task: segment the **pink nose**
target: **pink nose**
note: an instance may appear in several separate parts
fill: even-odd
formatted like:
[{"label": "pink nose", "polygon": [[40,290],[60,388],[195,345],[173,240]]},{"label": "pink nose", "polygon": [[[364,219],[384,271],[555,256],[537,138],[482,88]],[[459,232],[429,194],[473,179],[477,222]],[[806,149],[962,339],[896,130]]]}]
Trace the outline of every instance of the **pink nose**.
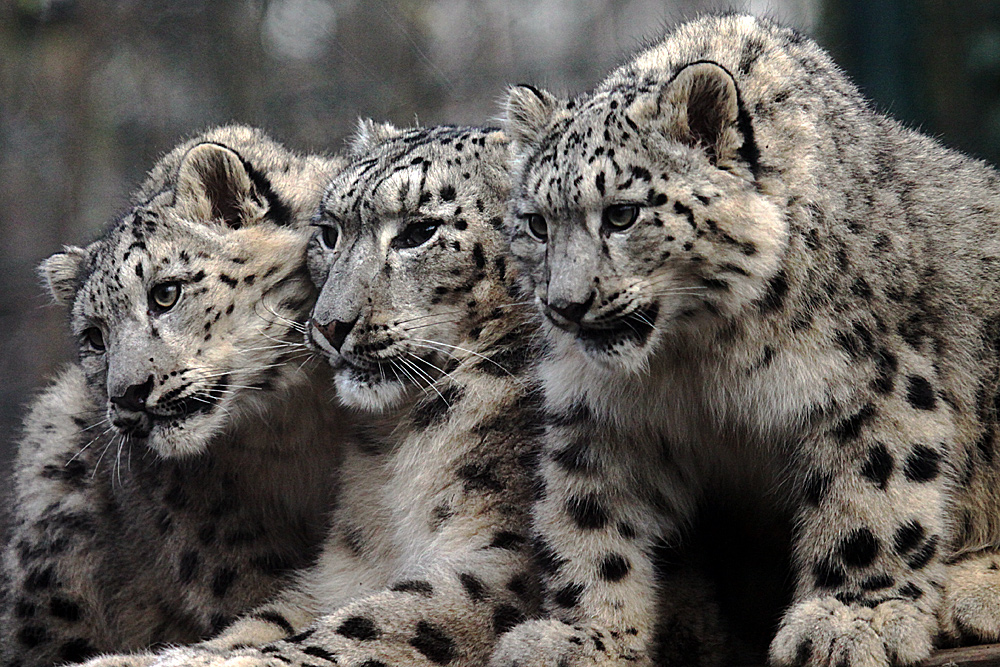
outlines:
[{"label": "pink nose", "polygon": [[312,323],[315,329],[324,336],[337,352],[339,352],[346,338],[357,322],[357,317],[353,321],[345,322],[334,320],[326,324],[321,324],[313,319]]}]

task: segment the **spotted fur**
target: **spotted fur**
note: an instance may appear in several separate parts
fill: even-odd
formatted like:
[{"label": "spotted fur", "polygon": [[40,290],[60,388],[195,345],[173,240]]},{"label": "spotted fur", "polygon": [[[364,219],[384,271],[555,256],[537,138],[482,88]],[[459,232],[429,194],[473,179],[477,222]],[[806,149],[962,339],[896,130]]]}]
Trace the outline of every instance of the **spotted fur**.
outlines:
[{"label": "spotted fur", "polygon": [[[323,198],[308,256],[313,279],[322,288],[308,329],[311,342],[330,363],[339,400],[373,418],[357,443],[346,448],[333,527],[316,568],[300,578],[299,585],[208,643],[137,659],[159,665],[283,664],[288,665],[484,665],[498,636],[535,612],[539,598],[528,533],[531,484],[538,427],[537,398],[525,373],[535,357],[522,308],[510,298],[515,277],[505,261],[501,219],[509,189],[506,138],[498,130],[446,127],[405,130],[366,122],[355,142],[352,162],[333,181]],[[103,660],[90,667],[137,664],[132,656]],[[243,648],[271,640],[277,635],[287,638],[258,648]]]},{"label": "spotted fur", "polygon": [[125,651],[164,642],[190,642],[206,637],[288,585],[290,573],[313,562],[326,532],[326,517],[332,498],[344,413],[313,389],[330,381],[322,364],[303,364],[308,352],[299,340],[316,293],[303,264],[309,220],[340,160],[296,156],[254,129],[233,126],[215,129],[177,147],[155,166],[125,214],[98,240],[84,248],[69,247],[49,258],[40,269],[56,300],[68,306],[80,358],[33,402],[16,460],[13,536],[3,555],[8,598],[0,619],[4,666],[21,667],[78,661],[102,651]]},{"label": "spotted fur", "polygon": [[[546,490],[533,511],[554,620],[526,624],[504,636],[492,666],[658,664],[659,607],[673,593],[657,576],[658,545],[675,541],[706,499],[730,492],[770,503],[774,513],[791,513],[796,588],[769,652],[774,665],[881,665],[915,663],[931,651],[939,614],[957,632],[998,626],[991,589],[974,581],[981,574],[997,590],[994,548],[999,539],[995,460],[1000,239],[996,233],[1000,188],[996,171],[874,112],[820,48],[796,32],[750,16],[714,16],[683,25],[614,73],[592,92],[567,101],[530,87],[513,88],[506,106],[515,182],[508,226],[525,293],[534,300],[551,350],[539,365],[549,421],[542,467]],[[942,596],[949,558],[978,564],[977,573]],[[985,601],[962,606],[977,591]]]}]

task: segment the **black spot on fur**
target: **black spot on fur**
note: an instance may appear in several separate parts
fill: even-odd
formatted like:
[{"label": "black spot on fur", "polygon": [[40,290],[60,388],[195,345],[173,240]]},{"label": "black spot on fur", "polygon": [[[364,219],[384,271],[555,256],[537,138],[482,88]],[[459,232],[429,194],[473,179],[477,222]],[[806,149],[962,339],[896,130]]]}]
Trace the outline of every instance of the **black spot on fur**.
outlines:
[{"label": "black spot on fur", "polygon": [[880,544],[873,532],[868,527],[863,527],[854,531],[840,542],[837,551],[842,561],[849,567],[857,568],[866,567],[872,564],[880,552]]},{"label": "black spot on fur", "polygon": [[478,461],[464,465],[456,471],[457,476],[464,480],[465,491],[498,492],[503,490],[504,484],[497,476],[494,461]]},{"label": "black spot on fur", "polygon": [[313,657],[316,657],[331,663],[338,663],[337,659],[334,654],[319,646],[308,646],[301,649],[302,652]]},{"label": "black spot on fur", "polygon": [[238,280],[224,273],[219,273],[219,280],[231,288],[235,288],[238,284]]},{"label": "black spot on fur", "polygon": [[844,443],[855,439],[859,436],[864,425],[873,419],[875,415],[875,407],[871,404],[866,404],[855,414],[845,419],[841,422],[833,429],[833,434]]},{"label": "black spot on fur", "polygon": [[493,615],[493,627],[495,634],[500,635],[507,632],[517,625],[526,620],[526,616],[518,609],[510,605],[502,605],[497,606]]},{"label": "black spot on fur", "polygon": [[817,472],[813,472],[807,477],[804,488],[805,499],[814,506],[819,506],[828,494],[832,479],[832,475]]},{"label": "black spot on fur", "polygon": [[759,303],[759,307],[762,313],[766,313],[778,311],[783,307],[784,301],[788,291],[787,277],[784,271],[781,271],[768,281],[768,286],[764,296]]},{"label": "black spot on fur", "polygon": [[936,554],[937,550],[938,539],[936,536],[929,539],[918,549],[911,556],[906,562],[909,567],[914,570],[919,570],[926,566]]},{"label": "black spot on fur", "polygon": [[396,592],[414,593],[426,596],[432,596],[434,591],[433,587],[429,582],[421,580],[409,580],[396,583],[389,590]]},{"label": "black spot on fur", "polygon": [[100,652],[94,647],[84,638],[75,638],[65,642],[59,647],[58,654],[61,662],[74,663],[81,662],[97,655]]},{"label": "black spot on fur", "polygon": [[617,582],[627,576],[631,569],[631,563],[623,556],[619,554],[610,554],[603,559],[599,566],[599,574],[602,579],[611,582]]},{"label": "black spot on fur", "polygon": [[577,526],[585,530],[596,530],[605,527],[609,520],[608,511],[601,499],[596,494],[587,494],[587,495],[571,497],[566,504],[566,510]]},{"label": "black spot on fur", "polygon": [[508,531],[501,531],[496,533],[488,546],[491,548],[497,548],[511,550],[517,550],[527,541],[524,537],[518,534]]},{"label": "black spot on fur", "polygon": [[894,547],[896,552],[901,555],[905,554],[911,551],[918,545],[925,535],[924,529],[920,523],[912,519],[898,528],[894,536]]},{"label": "black spot on fur", "polygon": [[440,189],[440,196],[443,201],[453,201],[456,196],[456,191],[453,185],[447,184]]},{"label": "black spot on fur", "polygon": [[881,394],[888,394],[893,391],[895,384],[895,379],[898,368],[898,361],[895,355],[886,349],[880,349],[875,356],[876,372],[877,374],[873,384],[874,389]]},{"label": "black spot on fur", "polygon": [[552,454],[552,459],[565,470],[572,473],[581,472],[591,472],[592,458],[589,448],[589,438],[581,437],[572,441],[568,445]]},{"label": "black spot on fur", "polygon": [[595,186],[602,197],[605,195],[605,175],[603,171],[597,174],[595,178]]},{"label": "black spot on fur", "polygon": [[479,579],[473,575],[468,573],[461,573],[459,577],[460,582],[468,597],[476,603],[485,599],[487,590],[485,585]]},{"label": "black spot on fur", "polygon": [[898,590],[899,595],[913,600],[916,600],[923,596],[923,591],[917,586],[911,582],[910,582]]},{"label": "black spot on fur", "polygon": [[441,422],[452,406],[462,398],[464,391],[461,387],[449,384],[439,390],[441,395],[436,394],[426,397],[419,402],[411,412],[414,425],[420,429],[426,429]]},{"label": "black spot on fur", "polygon": [[78,621],[81,617],[81,608],[76,602],[67,598],[60,596],[53,596],[50,602],[49,610],[52,616],[71,623]]},{"label": "black spot on fur", "polygon": [[376,639],[381,636],[381,632],[372,620],[361,616],[352,616],[344,621],[336,630],[337,634],[354,640],[367,641]]},{"label": "black spot on fur", "polygon": [[557,591],[553,597],[554,602],[560,606],[567,608],[576,607],[579,603],[580,597],[584,591],[584,585],[577,583],[570,583]]},{"label": "black spot on fur", "polygon": [[54,570],[52,566],[31,570],[25,580],[25,591],[32,592],[48,589],[54,583],[55,579]]},{"label": "black spot on fur", "polygon": [[452,661],[456,656],[455,648],[453,640],[439,628],[421,619],[417,625],[417,634],[409,643],[432,662],[439,665],[444,665]]},{"label": "black spot on fur", "polygon": [[881,590],[893,586],[895,582],[893,578],[886,574],[880,574],[866,578],[859,584],[861,589],[865,591],[872,591]]},{"label": "black spot on fur", "polygon": [[252,617],[272,624],[280,628],[285,634],[290,636],[294,634],[294,628],[288,620],[284,616],[277,612],[265,611],[256,612],[251,615]]},{"label": "black spot on fur", "polygon": [[933,410],[936,405],[936,399],[933,388],[929,382],[921,376],[912,375],[907,378],[908,382],[907,393],[907,399],[911,406],[916,409],[925,410]]},{"label": "black spot on fur", "polygon": [[886,490],[889,479],[893,471],[895,463],[893,458],[883,443],[878,443],[869,451],[869,455],[861,469],[861,474],[873,483],[881,490]]},{"label": "black spot on fur", "polygon": [[215,597],[219,598],[224,597],[237,577],[237,571],[229,567],[220,567],[214,574],[212,582],[212,592]]},{"label": "black spot on fur", "polygon": [[178,569],[178,579],[181,584],[187,584],[191,582],[197,572],[199,564],[199,554],[194,550],[183,553],[180,559]]},{"label": "black spot on fur", "polygon": [[390,666],[381,661],[373,659],[367,659],[357,667],[388,667]]},{"label": "black spot on fur", "polygon": [[829,560],[823,560],[816,564],[813,569],[815,584],[818,588],[830,589],[839,587],[844,583],[845,577],[843,569]]},{"label": "black spot on fur", "polygon": [[26,626],[19,631],[18,636],[18,641],[24,646],[28,648],[33,648],[47,641],[48,635],[44,627],[38,626]]},{"label": "black spot on fur", "polygon": [[565,562],[544,539],[540,537],[536,537],[533,543],[535,559],[538,566],[541,571],[550,575],[557,573]]},{"label": "black spot on fur", "polygon": [[927,482],[936,478],[940,471],[941,453],[925,445],[915,445],[906,460],[904,470],[905,477],[909,480],[915,482]]}]

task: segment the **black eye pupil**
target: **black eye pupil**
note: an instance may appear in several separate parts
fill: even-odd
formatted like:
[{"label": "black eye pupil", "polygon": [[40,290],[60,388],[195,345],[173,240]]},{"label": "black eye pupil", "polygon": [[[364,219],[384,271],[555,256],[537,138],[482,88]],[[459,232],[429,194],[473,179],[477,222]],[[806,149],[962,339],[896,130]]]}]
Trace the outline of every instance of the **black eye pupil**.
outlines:
[{"label": "black eye pupil", "polygon": [[321,227],[321,240],[326,247],[330,249],[334,249],[337,243],[339,237],[339,233],[336,227],[325,225]]},{"label": "black eye pupil", "polygon": [[527,225],[530,232],[533,236],[540,240],[547,240],[547,223],[544,217],[538,214],[529,214],[527,217]]},{"label": "black eye pupil", "polygon": [[614,230],[618,231],[623,230],[631,226],[636,220],[638,216],[638,207],[634,205],[613,205],[605,209],[603,217],[604,224]]}]

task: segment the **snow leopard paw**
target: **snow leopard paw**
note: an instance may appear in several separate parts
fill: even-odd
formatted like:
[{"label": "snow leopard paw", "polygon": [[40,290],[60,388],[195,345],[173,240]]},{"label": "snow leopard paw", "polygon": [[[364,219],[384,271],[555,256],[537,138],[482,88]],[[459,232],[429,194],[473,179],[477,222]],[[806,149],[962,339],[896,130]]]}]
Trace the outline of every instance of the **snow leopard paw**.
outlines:
[{"label": "snow leopard paw", "polygon": [[849,667],[884,667],[891,665],[916,663],[930,654],[937,623],[935,618],[917,608],[911,601],[888,600],[872,608],[845,604],[833,597],[812,598],[798,603],[786,613],[781,626],[770,648],[771,663],[779,667],[812,667],[822,665],[833,665]]}]

